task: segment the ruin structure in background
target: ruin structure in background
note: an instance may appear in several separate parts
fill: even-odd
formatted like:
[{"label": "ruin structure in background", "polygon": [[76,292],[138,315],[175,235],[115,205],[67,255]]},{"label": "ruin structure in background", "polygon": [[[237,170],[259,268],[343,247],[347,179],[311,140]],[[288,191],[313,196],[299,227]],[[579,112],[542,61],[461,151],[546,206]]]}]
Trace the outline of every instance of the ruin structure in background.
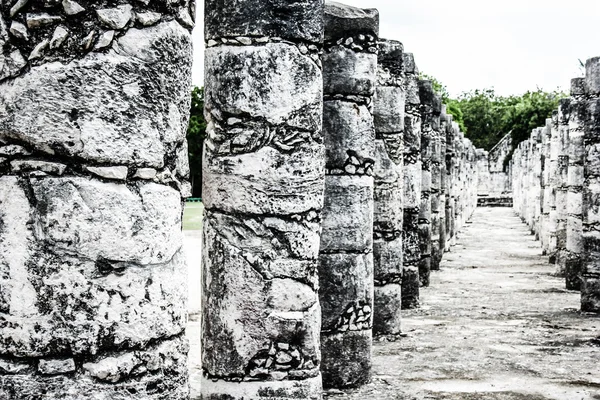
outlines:
[{"label": "ruin structure in background", "polygon": [[319,344],[321,311],[317,291],[319,285],[317,270],[320,240],[325,162],[324,142],[322,133],[323,85],[320,56],[323,39],[323,5],[321,0],[310,0],[281,4],[276,8],[264,1],[248,0],[238,2],[234,9],[224,7],[220,0],[206,0],[205,5],[206,50],[205,89],[205,114],[208,123],[203,172],[203,199],[205,207],[203,246],[202,351],[203,375],[202,396],[208,399],[288,398],[321,399],[320,353]]},{"label": "ruin structure in background", "polygon": [[93,393],[96,398],[141,399],[188,399],[186,321],[186,267],[182,249],[182,197],[189,196],[187,147],[184,134],[188,125],[192,59],[191,32],[195,5],[187,1],[166,4],[95,2],[4,1],[0,6],[0,399],[83,399]]},{"label": "ruin structure in background", "polygon": [[374,189],[374,226],[373,230],[374,276],[374,313],[373,328],[374,334],[396,335],[401,333],[401,306],[402,300],[401,291],[403,267],[403,248],[404,178],[403,169],[404,153],[405,91],[403,73],[403,47],[400,42],[388,40],[380,40],[378,44],[378,69],[374,113],[374,120],[376,136],[375,140]]},{"label": "ruin structure in background", "polygon": [[[325,206],[323,212],[323,232],[321,240],[319,273],[322,314],[321,340],[323,381],[326,387],[351,387],[366,383],[370,378],[373,317],[374,273],[373,255],[374,175],[375,161],[391,161],[376,144],[373,117],[373,101],[377,80],[377,44],[379,25],[379,13],[373,9],[360,9],[332,2],[325,5],[325,46],[323,55],[324,103],[323,127],[326,150]],[[376,234],[383,234],[382,218],[398,218],[391,215],[379,215]],[[393,167],[379,164],[378,168],[379,187],[384,170]],[[391,170],[391,179],[398,185],[397,171]],[[383,191],[378,191],[382,203]]]}]

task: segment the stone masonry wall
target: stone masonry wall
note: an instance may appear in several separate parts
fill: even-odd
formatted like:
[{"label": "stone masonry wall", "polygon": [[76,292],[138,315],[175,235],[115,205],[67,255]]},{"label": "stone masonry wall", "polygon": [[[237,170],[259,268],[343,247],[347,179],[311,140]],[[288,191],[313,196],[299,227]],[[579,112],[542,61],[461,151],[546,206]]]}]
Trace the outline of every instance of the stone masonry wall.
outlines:
[{"label": "stone masonry wall", "polygon": [[189,195],[186,131],[189,111],[189,88],[191,81],[191,33],[195,5],[187,1],[160,3],[113,1],[81,2],[32,0],[0,3],[0,399],[81,399],[90,396],[107,399],[188,399],[186,323],[186,268],[182,249],[182,198]]}]

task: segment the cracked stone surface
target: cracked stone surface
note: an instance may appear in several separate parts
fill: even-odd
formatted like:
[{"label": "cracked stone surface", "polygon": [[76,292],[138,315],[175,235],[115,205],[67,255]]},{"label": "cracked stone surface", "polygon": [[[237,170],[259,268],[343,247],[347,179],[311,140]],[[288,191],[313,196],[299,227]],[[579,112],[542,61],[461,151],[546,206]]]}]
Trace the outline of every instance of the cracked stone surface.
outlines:
[{"label": "cracked stone surface", "polygon": [[[369,51],[369,41],[376,51],[378,30],[378,12],[372,9],[364,10],[328,1],[325,6],[325,47],[323,57],[324,102],[323,127],[326,150],[326,174],[319,270],[319,297],[322,308],[321,340],[323,385],[327,387],[349,387],[361,385],[369,380],[370,374],[374,290],[373,273],[374,183],[375,163],[385,156],[376,152],[373,106],[377,76],[377,55]],[[368,45],[361,46],[354,42],[360,38]]]},{"label": "cracked stone surface", "polygon": [[325,149],[322,132],[323,83],[319,53],[322,46],[323,2],[312,0],[271,4],[252,0],[239,0],[225,6],[221,0],[205,2],[206,51],[205,112],[208,124],[203,171],[203,197],[205,212],[203,229],[202,284],[202,397],[207,399],[290,398],[321,399],[320,344],[321,309],[318,300],[317,266],[321,228],[325,166]]},{"label": "cracked stone surface", "polygon": [[392,335],[399,334],[401,330],[401,305],[402,301],[401,286],[403,267],[403,242],[402,235],[404,210],[403,206],[404,188],[403,164],[404,146],[405,100],[403,72],[403,46],[399,41],[379,40],[377,83],[373,113],[375,132],[374,203],[373,240],[374,276],[374,303],[373,330],[375,335]]},{"label": "cracked stone surface", "polygon": [[[3,2],[0,6],[0,242],[0,399],[79,399],[93,393],[97,399],[185,399],[189,396],[187,365],[186,261],[182,249],[182,198],[186,195],[189,170],[184,152],[189,103],[189,84],[191,77],[191,31],[176,20],[175,13],[190,6],[186,1],[175,4],[119,4],[116,13],[102,14],[105,22],[98,21],[96,10],[109,9],[108,2],[38,1]],[[142,11],[160,12],[161,17],[149,28],[133,22],[135,14]],[[111,30],[104,29],[102,23],[112,24]]]}]

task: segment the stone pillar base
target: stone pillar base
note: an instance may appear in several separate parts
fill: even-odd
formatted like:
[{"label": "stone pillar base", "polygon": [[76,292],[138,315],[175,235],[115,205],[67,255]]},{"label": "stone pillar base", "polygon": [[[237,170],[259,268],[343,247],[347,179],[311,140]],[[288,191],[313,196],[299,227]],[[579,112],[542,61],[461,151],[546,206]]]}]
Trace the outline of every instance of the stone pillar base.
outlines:
[{"label": "stone pillar base", "polygon": [[324,333],[321,338],[322,343],[321,347],[327,349],[327,352],[323,352],[321,369],[323,377],[323,388],[351,388],[360,386],[369,382],[371,378],[371,354],[372,330],[362,330],[360,331],[351,331],[329,335]]},{"label": "stone pillar base", "polygon": [[217,382],[203,376],[201,383],[201,387],[202,399],[211,400],[236,400],[263,399],[280,400],[295,399],[318,400],[322,399],[321,380],[321,374],[317,376],[301,380],[271,381],[248,381],[236,382],[219,380]]}]

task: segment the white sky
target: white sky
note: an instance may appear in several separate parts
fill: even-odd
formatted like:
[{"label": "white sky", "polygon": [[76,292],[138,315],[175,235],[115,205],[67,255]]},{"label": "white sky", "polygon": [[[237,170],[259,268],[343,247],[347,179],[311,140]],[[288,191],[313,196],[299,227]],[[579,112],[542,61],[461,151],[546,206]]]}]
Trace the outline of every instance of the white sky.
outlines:
[{"label": "white sky", "polygon": [[[519,94],[539,87],[549,91],[560,88],[568,92],[570,79],[583,75],[578,61],[600,55],[600,0],[377,0],[341,0],[346,4],[366,8],[377,8],[380,13],[380,37],[402,41],[406,52],[413,52],[420,71],[433,76],[445,84],[452,95],[475,89],[493,88],[501,95]],[[198,0],[197,26],[194,32],[195,49],[194,56],[193,83],[199,86],[203,83],[203,0]]]}]

